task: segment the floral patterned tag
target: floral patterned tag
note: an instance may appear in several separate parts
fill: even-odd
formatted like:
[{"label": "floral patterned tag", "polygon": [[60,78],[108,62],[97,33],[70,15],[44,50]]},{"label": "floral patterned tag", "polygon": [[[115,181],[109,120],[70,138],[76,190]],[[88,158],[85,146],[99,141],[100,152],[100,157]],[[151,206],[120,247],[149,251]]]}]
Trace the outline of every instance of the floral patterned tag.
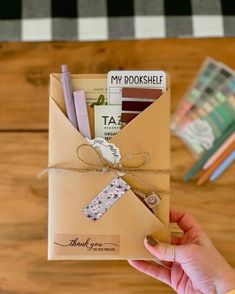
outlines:
[{"label": "floral patterned tag", "polygon": [[119,199],[130,189],[130,187],[121,177],[117,177],[114,179],[98,194],[96,196],[83,210],[83,213],[91,220],[95,221],[97,220]]}]

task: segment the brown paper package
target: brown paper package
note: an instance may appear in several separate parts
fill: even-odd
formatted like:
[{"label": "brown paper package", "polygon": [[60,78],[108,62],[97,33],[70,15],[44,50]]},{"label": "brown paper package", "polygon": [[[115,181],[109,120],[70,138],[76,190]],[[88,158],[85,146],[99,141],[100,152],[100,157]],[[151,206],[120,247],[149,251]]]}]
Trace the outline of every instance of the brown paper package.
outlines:
[{"label": "brown paper package", "polygon": [[[138,177],[155,187],[161,197],[161,202],[152,213],[131,189],[127,192],[99,219],[95,222],[88,219],[82,212],[83,208],[106,186],[117,176],[113,173],[59,171],[52,168],[55,166],[71,168],[86,168],[85,164],[78,160],[76,152],[78,146],[88,143],[85,139],[72,125],[65,115],[65,108],[61,83],[59,74],[50,74],[49,120],[49,153],[48,166],[52,167],[49,171],[49,202],[48,247],[48,259],[52,260],[67,259],[71,260],[92,259],[135,259],[154,260],[154,258],[146,249],[143,242],[146,235],[150,235],[161,241],[169,242],[169,193],[170,177],[169,173],[138,173]],[[121,156],[137,152],[149,152],[151,159],[144,169],[149,170],[164,170],[169,171],[170,145],[169,129],[170,113],[170,90],[168,86],[167,91],[155,102],[136,117],[115,136],[110,141],[120,149]],[[123,178],[131,187],[142,191],[149,195],[153,190],[147,188],[144,184],[125,174]],[[72,75],[73,90],[79,90],[75,82],[81,78],[99,78],[104,78],[104,75]],[[84,148],[82,156],[97,164],[97,157]],[[135,164],[136,157],[131,158],[131,164]],[[92,110],[88,109],[91,116]]]}]

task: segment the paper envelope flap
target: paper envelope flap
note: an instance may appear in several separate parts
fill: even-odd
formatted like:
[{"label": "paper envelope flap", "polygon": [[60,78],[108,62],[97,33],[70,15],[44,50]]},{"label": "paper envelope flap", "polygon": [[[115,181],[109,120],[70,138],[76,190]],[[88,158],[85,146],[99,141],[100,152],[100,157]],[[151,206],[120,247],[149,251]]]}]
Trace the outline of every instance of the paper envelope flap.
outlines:
[{"label": "paper envelope flap", "polygon": [[169,160],[170,156],[170,137],[169,132],[170,110],[170,90],[168,89],[165,93],[146,109],[124,127],[118,134],[113,137],[110,141],[119,147],[122,155],[129,154],[136,152],[147,152],[151,155],[151,159],[149,163],[146,167],[148,169],[164,169],[169,170],[170,164]]},{"label": "paper envelope flap", "polygon": [[[50,206],[53,207],[51,218],[51,226],[55,235],[52,235],[51,250],[53,258],[57,258],[68,255],[67,250],[59,247],[54,244],[56,236],[64,233],[76,236],[76,234],[84,234],[92,236],[103,235],[109,236],[114,234],[120,236],[120,254],[121,258],[154,259],[146,250],[143,243],[144,238],[148,233],[163,241],[168,241],[168,231],[166,226],[155,217],[131,191],[126,192],[100,219],[94,222],[87,218],[82,211],[84,207],[88,204],[98,191],[102,190],[107,182],[111,181],[112,175],[105,175],[100,177],[100,180],[95,182],[94,187],[92,184],[97,176],[93,174],[79,174],[79,181],[76,179],[77,175],[73,174],[62,174],[54,172],[50,174],[50,187],[51,191]],[[79,259],[91,259],[91,255],[79,255]],[[69,258],[76,258],[76,254]],[[61,217],[62,215],[67,217]]]}]

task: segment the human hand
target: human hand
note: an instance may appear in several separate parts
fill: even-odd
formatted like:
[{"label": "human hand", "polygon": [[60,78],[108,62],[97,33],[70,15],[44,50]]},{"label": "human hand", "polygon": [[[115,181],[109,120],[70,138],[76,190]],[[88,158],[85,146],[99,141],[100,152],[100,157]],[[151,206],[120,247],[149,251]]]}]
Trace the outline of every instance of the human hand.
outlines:
[{"label": "human hand", "polygon": [[144,243],[149,252],[162,261],[167,261],[170,268],[164,267],[156,263],[145,261],[129,260],[130,265],[142,272],[169,285],[178,293],[188,294],[201,293],[210,294],[214,293],[223,294],[230,290],[235,289],[235,272],[216,249],[210,240],[201,229],[199,225],[193,217],[188,213],[182,210],[177,210],[173,209],[170,214],[170,221],[177,223],[184,233],[182,237],[171,236],[171,245],[154,240],[151,236],[147,236]]}]

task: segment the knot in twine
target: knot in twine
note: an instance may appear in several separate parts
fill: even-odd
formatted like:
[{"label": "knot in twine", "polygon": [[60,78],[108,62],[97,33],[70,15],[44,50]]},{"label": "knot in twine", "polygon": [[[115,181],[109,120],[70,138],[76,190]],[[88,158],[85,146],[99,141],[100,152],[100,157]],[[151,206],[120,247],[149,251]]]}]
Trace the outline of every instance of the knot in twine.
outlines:
[{"label": "knot in twine", "polygon": [[[137,173],[141,173],[164,174],[168,174],[170,170],[162,169],[143,169],[143,167],[147,165],[150,161],[151,157],[150,153],[146,152],[135,152],[127,154],[122,161],[129,160],[134,158],[140,155],[143,155],[143,160],[139,164],[128,166],[121,162],[117,163],[113,163],[109,161],[104,157],[100,151],[93,147],[89,144],[80,144],[76,149],[76,155],[78,159],[88,167],[79,168],[59,166],[59,165],[49,167],[43,170],[38,176],[39,178],[45,173],[51,170],[62,172],[79,172],[77,173],[96,172],[107,173],[111,172],[119,176],[123,176],[125,175],[130,176],[138,182],[142,184],[151,190],[156,188],[151,184],[147,182],[135,174]],[[96,155],[99,160],[99,164],[91,162],[85,159],[80,155],[80,151],[85,148],[87,148],[93,151],[95,151]]]}]

